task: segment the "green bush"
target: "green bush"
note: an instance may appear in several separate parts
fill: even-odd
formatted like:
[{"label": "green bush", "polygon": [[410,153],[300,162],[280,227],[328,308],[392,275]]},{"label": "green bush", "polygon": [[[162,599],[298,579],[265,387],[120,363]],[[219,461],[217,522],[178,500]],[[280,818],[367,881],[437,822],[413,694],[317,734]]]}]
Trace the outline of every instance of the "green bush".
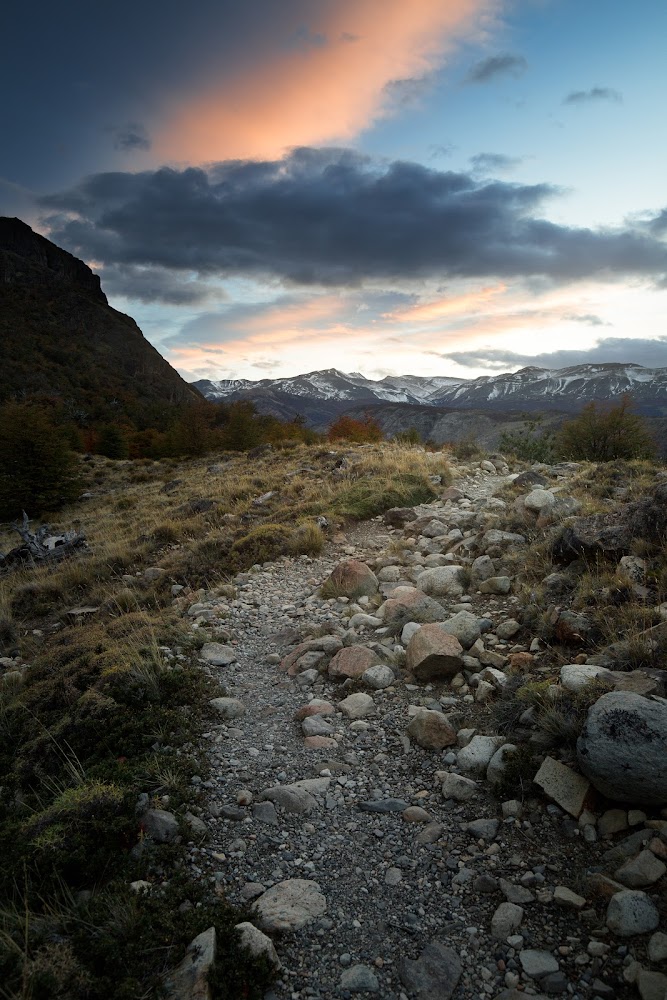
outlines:
[{"label": "green bush", "polygon": [[512,454],[522,461],[551,463],[557,460],[555,449],[555,438],[553,432],[542,429],[542,420],[539,416],[528,421],[525,427],[518,430],[506,431],[501,435],[499,444],[501,452]]},{"label": "green bush", "polygon": [[32,518],[57,509],[76,498],[81,490],[75,456],[68,446],[64,431],[55,426],[44,408],[24,403],[9,402],[0,407],[0,520],[19,519],[24,509]]},{"label": "green bush", "polygon": [[594,402],[587,404],[578,416],[564,423],[555,441],[555,449],[561,457],[568,459],[606,462],[618,459],[635,459],[652,458],[656,452],[656,444],[644,420],[632,410],[632,402],[629,396],[624,396],[619,403],[611,405],[599,405]]}]

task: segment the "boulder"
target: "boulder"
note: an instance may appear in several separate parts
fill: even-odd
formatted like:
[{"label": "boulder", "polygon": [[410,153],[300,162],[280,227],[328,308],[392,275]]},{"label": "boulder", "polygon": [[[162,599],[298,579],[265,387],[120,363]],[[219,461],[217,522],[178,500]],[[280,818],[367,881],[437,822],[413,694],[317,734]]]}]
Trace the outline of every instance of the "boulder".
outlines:
[{"label": "boulder", "polygon": [[366,669],[362,676],[362,683],[373,690],[381,690],[390,686],[395,682],[395,676],[393,671],[388,665],[382,664],[377,664]]},{"label": "boulder", "polygon": [[458,752],[457,759],[457,764],[462,771],[480,776],[485,775],[489,764],[499,746],[503,742],[501,738],[489,736],[477,735],[472,737],[469,743]]},{"label": "boulder", "polygon": [[487,555],[483,555],[476,558],[472,564],[471,569],[473,580],[477,582],[486,580],[496,575],[496,570],[492,559]]},{"label": "boulder", "polygon": [[323,594],[334,596],[344,596],[350,598],[357,598],[363,596],[371,596],[378,591],[378,581],[376,576],[366,564],[357,560],[351,559],[338,563],[322,587]]},{"label": "boulder", "polygon": [[394,590],[382,606],[381,612],[384,625],[390,629],[393,634],[399,634],[407,622],[430,623],[442,621],[446,616],[443,606],[439,602],[428,596],[421,590],[411,587],[401,587]]},{"label": "boulder", "polygon": [[538,514],[545,509],[551,508],[555,502],[555,498],[553,493],[547,490],[541,489],[535,489],[523,498],[523,504],[525,508]]},{"label": "boulder", "polygon": [[245,713],[245,706],[239,699],[230,697],[218,697],[210,700],[209,704],[223,719],[228,720],[234,719]]},{"label": "boulder", "polygon": [[418,745],[426,749],[441,751],[446,746],[456,745],[456,731],[443,713],[426,709],[420,709],[412,719],[407,728],[407,732]]},{"label": "boulder", "polygon": [[590,556],[601,554],[620,557],[629,552],[632,538],[632,534],[626,525],[616,520],[614,513],[605,513],[576,518],[570,525],[566,526],[553,546],[553,556],[557,561],[568,562],[583,555]]},{"label": "boulder", "polygon": [[237,660],[237,656],[235,650],[230,646],[214,642],[209,642],[204,644],[200,652],[201,658],[211,665],[216,666],[225,666],[229,665]]},{"label": "boulder", "polygon": [[625,890],[616,893],[612,896],[607,907],[606,922],[607,926],[612,932],[620,937],[628,937],[648,933],[655,930],[659,923],[659,912],[649,897],[644,892],[636,890]]},{"label": "boulder", "polygon": [[510,594],[511,586],[511,579],[506,576],[498,576],[489,578],[480,582],[478,590],[483,594],[500,595]]},{"label": "boulder", "polygon": [[413,508],[399,508],[395,507],[388,510],[384,513],[383,518],[385,523],[393,527],[399,528],[403,527],[410,522],[416,520],[416,515]]},{"label": "boulder", "polygon": [[406,667],[418,680],[430,680],[440,678],[450,678],[459,673],[463,665],[462,657],[463,650],[459,641],[453,636],[446,634],[438,624],[428,624],[422,626],[410,639],[406,652]]},{"label": "boulder", "polygon": [[424,949],[415,961],[405,957],[400,960],[398,969],[401,982],[409,993],[418,1000],[450,1000],[462,975],[462,963],[456,951],[437,940],[432,940]]},{"label": "boulder", "polygon": [[463,584],[464,568],[458,565],[450,565],[424,570],[417,578],[417,587],[426,594],[437,597],[448,596],[459,596],[463,594],[465,589]]},{"label": "boulder", "polygon": [[362,719],[376,712],[375,704],[371,696],[362,692],[356,692],[347,697],[338,704],[338,708],[345,716],[351,720],[355,720]]},{"label": "boulder", "polygon": [[603,667],[590,664],[566,664],[561,667],[560,674],[560,682],[566,690],[576,693],[582,690],[587,686],[596,681],[601,681],[608,680],[610,676],[610,671]]},{"label": "boulder", "polygon": [[641,805],[664,807],[667,803],[667,769],[664,765],[667,745],[667,703],[663,700],[652,700],[631,692],[615,691],[601,696],[591,708],[577,743],[577,757],[580,768],[597,790],[613,801]]},{"label": "boulder", "polygon": [[334,680],[344,680],[348,678],[356,679],[361,677],[368,668],[380,664],[380,659],[374,651],[363,645],[356,645],[343,648],[337,652],[331,660],[328,667],[328,676]]}]

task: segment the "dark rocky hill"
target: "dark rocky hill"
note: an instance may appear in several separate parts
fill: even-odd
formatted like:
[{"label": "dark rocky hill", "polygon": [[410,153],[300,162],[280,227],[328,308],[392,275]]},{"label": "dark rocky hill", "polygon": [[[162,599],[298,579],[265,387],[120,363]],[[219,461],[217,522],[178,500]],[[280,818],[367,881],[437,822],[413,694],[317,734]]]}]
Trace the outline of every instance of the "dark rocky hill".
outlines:
[{"label": "dark rocky hill", "polygon": [[95,419],[125,413],[135,416],[142,410],[201,399],[199,392],[185,382],[144,336],[134,320],[109,306],[98,278],[87,265],[37,233],[19,219],[0,217],[0,402],[9,398],[51,397],[62,400],[74,411],[85,411]]}]

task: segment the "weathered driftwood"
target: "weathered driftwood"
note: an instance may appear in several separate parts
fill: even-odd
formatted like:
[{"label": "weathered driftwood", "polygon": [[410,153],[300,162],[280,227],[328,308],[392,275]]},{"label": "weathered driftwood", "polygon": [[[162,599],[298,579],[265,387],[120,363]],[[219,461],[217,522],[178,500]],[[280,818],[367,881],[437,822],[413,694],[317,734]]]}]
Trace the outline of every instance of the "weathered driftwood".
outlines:
[{"label": "weathered driftwood", "polygon": [[13,549],[5,555],[0,552],[0,568],[8,568],[19,564],[53,562],[69,556],[79,549],[86,547],[86,539],[84,534],[76,531],[70,531],[59,534],[53,533],[49,525],[42,525],[34,532],[29,530],[30,521],[24,511],[21,524],[14,522],[11,527],[22,537],[22,544]]}]

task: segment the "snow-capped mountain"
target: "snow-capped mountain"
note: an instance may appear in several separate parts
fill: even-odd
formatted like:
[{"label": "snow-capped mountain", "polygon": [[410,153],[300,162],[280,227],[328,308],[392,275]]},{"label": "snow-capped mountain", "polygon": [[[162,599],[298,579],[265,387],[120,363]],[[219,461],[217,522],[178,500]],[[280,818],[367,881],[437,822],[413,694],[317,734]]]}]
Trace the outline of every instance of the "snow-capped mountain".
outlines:
[{"label": "snow-capped mountain", "polygon": [[460,379],[444,377],[388,376],[378,381],[371,380],[358,373],[346,374],[334,368],[286,378],[251,381],[246,379],[200,380],[192,384],[210,400],[221,401],[230,397],[239,399],[239,393],[269,390],[297,397],[306,397],[330,401],[379,401],[427,404],[432,396],[462,384]]},{"label": "snow-capped mountain", "polygon": [[268,405],[268,400],[284,409],[307,413],[309,422],[317,423],[316,415],[319,404],[327,415],[359,404],[398,403],[466,409],[520,410],[527,411],[545,410],[576,411],[590,401],[612,401],[626,394],[630,394],[637,411],[650,415],[667,415],[667,368],[650,369],[630,363],[609,363],[605,364],[587,364],[556,370],[528,367],[516,372],[469,379],[444,377],[388,376],[375,382],[358,373],[347,374],[336,369],[317,371],[289,378],[259,380],[231,379],[216,381],[200,380],[193,385],[208,398],[217,401],[248,398]]}]

